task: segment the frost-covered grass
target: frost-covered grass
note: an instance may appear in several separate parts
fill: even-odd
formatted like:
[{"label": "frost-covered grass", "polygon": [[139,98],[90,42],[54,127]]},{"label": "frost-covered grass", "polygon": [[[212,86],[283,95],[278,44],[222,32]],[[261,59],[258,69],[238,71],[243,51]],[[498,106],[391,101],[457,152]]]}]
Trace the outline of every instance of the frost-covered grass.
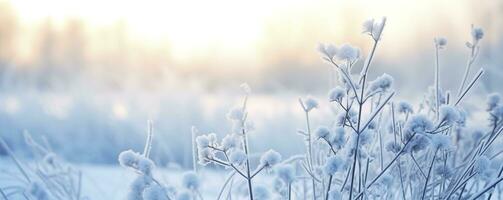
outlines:
[{"label": "frost-covered grass", "polygon": [[[503,163],[500,156],[503,151],[498,144],[503,127],[503,107],[500,94],[490,94],[485,102],[477,102],[487,119],[470,119],[463,105],[474,85],[480,81],[484,72],[481,67],[474,73],[475,62],[484,33],[481,28],[471,27],[471,41],[465,43],[469,53],[464,73],[457,88],[443,88],[441,70],[442,52],[448,48],[446,37],[437,37],[433,40],[434,64],[430,70],[435,78],[429,89],[416,97],[417,105],[395,99],[394,78],[385,73],[372,79],[369,74],[385,28],[386,18],[380,20],[368,20],[363,25],[363,33],[369,36],[372,47],[365,60],[359,48],[349,44],[336,45],[320,44],[318,49],[323,59],[338,75],[338,79],[331,80],[332,88],[323,102],[311,96],[298,99],[298,108],[304,115],[304,123],[281,122],[300,129],[296,133],[282,139],[282,143],[289,144],[294,136],[303,139],[305,145],[296,147],[303,153],[291,156],[283,156],[271,146],[270,150],[258,151],[250,148],[251,139],[258,143],[268,140],[270,136],[250,137],[255,127],[250,117],[254,115],[254,110],[249,108],[249,102],[253,100],[253,92],[247,84],[242,84],[243,100],[228,112],[226,122],[232,126],[221,139],[214,133],[201,133],[196,126],[192,128],[192,157],[192,170],[177,171],[179,181],[166,180],[164,169],[157,167],[151,155],[152,149],[158,139],[150,121],[143,150],[125,150],[118,155],[118,162],[133,179],[122,183],[123,193],[120,197],[133,200],[174,199],[182,200],[189,199],[344,199],[501,199],[502,192],[499,184],[503,179]],[[82,172],[74,170],[62,161],[58,160],[48,145],[40,145],[27,135],[26,141],[40,157],[38,164],[29,167],[17,159],[6,143],[1,143],[20,172],[20,185],[1,187],[1,194],[6,198],[15,195],[29,199],[82,199],[87,197],[82,192]],[[313,113],[327,110],[332,113],[319,123],[312,120]],[[219,170],[216,176],[208,176],[208,171]],[[100,179],[108,178],[105,173]]]}]

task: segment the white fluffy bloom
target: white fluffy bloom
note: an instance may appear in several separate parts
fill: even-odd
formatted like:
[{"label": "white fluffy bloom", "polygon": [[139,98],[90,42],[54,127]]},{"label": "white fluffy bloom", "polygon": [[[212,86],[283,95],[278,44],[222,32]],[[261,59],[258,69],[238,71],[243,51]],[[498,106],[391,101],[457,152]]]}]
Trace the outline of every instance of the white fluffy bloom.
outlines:
[{"label": "white fluffy bloom", "polygon": [[335,173],[344,169],[344,164],[345,166],[344,160],[337,156],[333,156],[328,158],[324,166],[324,172],[329,175],[334,175]]},{"label": "white fluffy bloom", "polygon": [[425,133],[425,132],[430,130],[433,128],[433,124],[430,119],[428,119],[425,115],[421,114],[417,114],[419,115],[414,115],[410,117],[405,125],[405,130],[407,134],[420,133]]},{"label": "white fluffy bloom", "polygon": [[278,178],[279,178],[286,183],[290,183],[294,181],[295,179],[295,171],[292,165],[279,165],[275,167],[275,172]]},{"label": "white fluffy bloom", "polygon": [[317,100],[311,96],[307,96],[305,100],[303,101],[303,105],[305,109],[306,112],[308,112],[315,108],[318,108],[319,104]]},{"label": "white fluffy bloom", "polygon": [[363,29],[362,33],[365,33],[371,35],[374,40],[378,40],[380,39],[386,22],[386,18],[384,16],[381,21],[375,21],[374,19],[370,19],[364,22],[363,25]]},{"label": "white fluffy bloom", "polygon": [[210,140],[207,135],[203,135],[196,137],[196,143],[198,148],[207,148],[210,144]]},{"label": "white fluffy bloom", "polygon": [[204,165],[206,165],[211,162],[210,161],[215,155],[213,151],[210,149],[208,148],[198,149],[198,156],[199,164]]},{"label": "white fluffy bloom", "polygon": [[247,157],[245,153],[245,152],[240,149],[236,149],[232,151],[229,156],[229,160],[232,164],[236,165],[240,165],[244,163],[245,160],[246,162]]},{"label": "white fluffy bloom", "polygon": [[473,40],[473,41],[477,41],[483,38],[484,34],[484,32],[482,28],[478,27],[472,27],[471,33]]},{"label": "white fluffy bloom", "polygon": [[143,195],[144,189],[149,186],[152,181],[153,180],[149,177],[148,176],[140,175],[131,183],[127,197],[128,200],[135,200],[142,199]]},{"label": "white fluffy bloom", "polygon": [[211,133],[207,135],[209,143],[211,144],[215,144],[217,140],[217,135],[215,133]]},{"label": "white fluffy bloom", "polygon": [[240,121],[244,119],[245,114],[244,111],[242,107],[234,107],[236,108],[232,108],[227,114],[227,118],[230,120],[236,121]]},{"label": "white fluffy bloom", "polygon": [[431,135],[431,142],[432,146],[434,149],[445,150],[449,150],[451,147],[451,137],[447,135],[439,134],[433,134],[435,135]]},{"label": "white fluffy bloom", "polygon": [[408,114],[413,113],[413,106],[409,103],[404,101],[400,101],[398,104],[398,112],[401,113],[405,114],[410,113]]},{"label": "white fluffy bloom", "polygon": [[335,189],[333,190],[331,190],[328,194],[328,198],[326,199],[331,200],[342,200],[342,193],[338,191]]},{"label": "white fluffy bloom", "polygon": [[318,51],[329,61],[332,59],[333,59],[337,52],[337,47],[335,45],[331,44],[324,44],[320,43],[317,48]]},{"label": "white fluffy bloom", "polygon": [[330,103],[331,102],[334,101],[341,102],[344,97],[345,97],[346,93],[344,89],[338,86],[330,90],[329,95],[328,94]]},{"label": "white fluffy bloom", "polygon": [[330,139],[330,142],[333,147],[337,149],[341,149],[344,145],[346,140],[345,133],[345,131],[343,127],[339,126],[334,129],[334,133]]},{"label": "white fluffy bloom", "polygon": [[327,127],[323,126],[321,126],[316,129],[315,134],[316,138],[319,139],[323,138],[328,140],[329,134],[330,136],[330,131]]},{"label": "white fluffy bloom", "polygon": [[141,155],[131,150],[127,150],[120,153],[118,159],[121,166],[126,167],[130,167],[134,168],[136,166]]},{"label": "white fluffy bloom", "polygon": [[442,105],[439,109],[439,114],[440,120],[445,122],[448,126],[449,125],[455,122],[459,119],[460,116],[458,110],[454,107],[450,105]]},{"label": "white fluffy bloom", "polygon": [[441,49],[445,47],[447,44],[447,39],[443,37],[436,37],[434,40],[435,43],[437,47]]},{"label": "white fluffy bloom", "polygon": [[277,164],[281,161],[281,155],[277,152],[273,150],[269,150],[263,154],[260,159],[260,164],[266,167],[271,167]]},{"label": "white fluffy bloom", "polygon": [[251,86],[250,88],[249,84],[245,83],[242,83],[240,86],[243,91],[247,94],[250,94],[251,92]]},{"label": "white fluffy bloom", "polygon": [[363,30],[362,28],[362,33],[372,34],[372,31],[374,27],[374,21],[376,21],[372,18],[373,19],[369,19],[363,22],[362,26]]},{"label": "white fluffy bloom", "polygon": [[154,167],[154,163],[149,159],[145,157],[141,156],[138,160],[138,170],[144,174],[147,175],[151,175]]},{"label": "white fluffy bloom", "polygon": [[360,49],[349,44],[344,44],[340,46],[337,52],[336,56],[339,60],[343,60],[354,61],[360,57]]},{"label": "white fluffy bloom", "polygon": [[385,92],[389,90],[392,87],[394,79],[389,75],[385,73],[384,74],[376,78],[375,80],[370,82],[370,88],[369,92]]},{"label": "white fluffy bloom", "polygon": [[221,146],[223,150],[226,150],[238,147],[241,145],[241,141],[238,135],[234,134],[228,134],[230,135],[226,135],[222,140]]},{"label": "white fluffy bloom", "polygon": [[425,149],[429,146],[430,142],[430,139],[426,136],[422,134],[416,134],[409,143],[406,148],[407,148],[406,151],[409,152],[417,152]]},{"label": "white fluffy bloom", "polygon": [[184,172],[182,179],[182,184],[184,188],[191,190],[198,190],[201,184],[201,182],[198,176],[195,172],[190,171],[185,173]]},{"label": "white fluffy bloom", "polygon": [[144,190],[143,195],[143,200],[168,200],[168,197],[165,188],[156,184],[154,184]]},{"label": "white fluffy bloom", "polygon": [[492,93],[487,96],[487,110],[490,111],[494,109],[494,108],[498,106],[501,100],[501,95],[498,93]]}]

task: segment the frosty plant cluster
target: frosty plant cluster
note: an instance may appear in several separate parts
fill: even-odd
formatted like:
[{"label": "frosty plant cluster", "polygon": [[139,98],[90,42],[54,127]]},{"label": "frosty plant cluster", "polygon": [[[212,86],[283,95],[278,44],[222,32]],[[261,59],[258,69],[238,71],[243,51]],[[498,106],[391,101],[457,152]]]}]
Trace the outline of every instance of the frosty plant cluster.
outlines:
[{"label": "frosty plant cluster", "polygon": [[[415,106],[405,101],[396,101],[392,98],[396,92],[393,88],[394,80],[392,76],[383,74],[371,80],[369,74],[375,54],[384,34],[386,18],[369,20],[363,23],[363,33],[371,38],[372,46],[366,58],[362,58],[361,49],[349,44],[336,45],[330,44],[320,44],[318,50],[323,58],[338,75],[338,85],[329,91],[327,100],[334,115],[330,122],[313,128],[310,117],[318,109],[323,109],[314,97],[299,98],[300,107],[305,115],[305,128],[297,132],[305,140],[305,154],[297,155],[280,162],[281,155],[272,150],[264,153],[258,163],[251,163],[247,136],[253,127],[247,119],[248,113],[246,105],[250,92],[249,87],[245,85],[245,99],[243,105],[229,111],[228,118],[233,125],[232,133],[219,140],[215,134],[200,135],[195,139],[197,159],[201,165],[214,164],[231,170],[228,180],[236,174],[245,180],[249,199],[416,199],[476,199],[482,197],[488,199],[502,195],[498,183],[503,180],[503,166],[500,160],[501,148],[495,145],[503,129],[503,107],[499,93],[489,95],[487,103],[488,127],[481,127],[468,121],[469,115],[461,105],[469,92],[485,72],[481,67],[475,74],[472,69],[480,50],[479,46],[484,34],[483,29],[472,26],[471,41],[466,43],[469,53],[467,64],[456,93],[451,93],[449,88],[442,88],[440,69],[441,51],[447,49],[447,38],[437,37],[433,39],[435,55],[432,69],[434,81],[419,105]],[[264,170],[275,173],[272,190],[256,189],[252,179]],[[226,180],[221,189],[220,194],[229,186]],[[254,195],[257,191],[261,196]]]},{"label": "frosty plant cluster", "polygon": [[[482,197],[489,199],[503,194],[498,183],[503,180],[503,167],[499,157],[502,151],[495,145],[503,129],[503,107],[500,94],[492,94],[488,97],[486,111],[489,117],[487,128],[468,123],[469,114],[460,106],[463,100],[483,74],[483,68],[474,73],[472,69],[480,50],[479,46],[484,34],[482,29],[472,26],[471,41],[466,43],[469,53],[467,64],[457,92],[452,93],[441,85],[440,62],[440,53],[447,48],[447,39],[443,37],[433,38],[433,45],[435,52],[433,71],[434,81],[419,105],[415,106],[405,101],[394,101],[394,79],[386,73],[370,80],[369,74],[374,56],[384,34],[386,19],[370,20],[363,23],[363,33],[369,36],[373,44],[366,58],[362,59],[361,49],[349,44],[336,45],[320,43],[318,50],[323,58],[338,75],[339,84],[329,91],[327,100],[334,114],[329,123],[314,126],[309,118],[318,109],[323,109],[314,97],[299,98],[299,105],[305,115],[305,128],[297,132],[305,140],[305,154],[297,155],[282,161],[280,154],[273,150],[263,152],[259,160],[251,159],[248,136],[253,130],[253,124],[248,118],[247,104],[251,91],[248,85],[243,84],[244,99],[241,105],[230,110],[227,117],[232,126],[231,133],[220,139],[214,133],[202,134],[194,127],[192,132],[193,144],[193,161],[203,166],[219,166],[230,171],[216,198],[223,199],[227,190],[227,198],[237,198],[245,196],[250,199],[350,199],[474,199]],[[151,163],[146,155],[125,151],[120,156],[121,163],[137,172],[140,180],[149,180],[147,186],[162,186],[144,169],[142,162]],[[255,178],[264,173],[273,173],[272,187],[256,184]],[[203,198],[193,186],[188,198]],[[143,183],[140,187],[145,200],[147,192]],[[232,185],[234,178],[241,180],[241,185]],[[167,189],[163,189],[165,196],[171,197]],[[194,165],[194,172],[199,167]],[[245,191],[237,189],[242,187]]]}]

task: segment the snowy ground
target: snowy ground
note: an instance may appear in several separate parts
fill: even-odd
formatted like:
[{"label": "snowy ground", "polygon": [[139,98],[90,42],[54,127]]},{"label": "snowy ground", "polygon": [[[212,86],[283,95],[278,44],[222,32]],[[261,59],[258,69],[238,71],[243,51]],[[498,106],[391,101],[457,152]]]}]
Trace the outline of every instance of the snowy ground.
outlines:
[{"label": "snowy ground", "polygon": [[[72,166],[82,171],[82,179],[83,183],[82,192],[83,196],[93,200],[118,200],[125,199],[130,183],[135,179],[136,175],[130,171],[117,165],[94,165],[85,164]],[[199,172],[203,183],[201,192],[205,199],[216,199],[223,183],[228,175],[228,171],[207,169]],[[0,187],[4,188],[15,185],[19,186],[21,182],[10,176],[14,174],[17,178],[22,176],[10,159],[0,158],[0,172],[9,172],[0,174]],[[156,177],[162,182],[180,188],[180,184],[182,175],[186,170],[178,169],[171,169],[164,168],[160,169],[156,169]],[[262,175],[262,177],[258,177],[257,183],[265,183],[267,175]],[[240,178],[236,177],[236,184]]]}]

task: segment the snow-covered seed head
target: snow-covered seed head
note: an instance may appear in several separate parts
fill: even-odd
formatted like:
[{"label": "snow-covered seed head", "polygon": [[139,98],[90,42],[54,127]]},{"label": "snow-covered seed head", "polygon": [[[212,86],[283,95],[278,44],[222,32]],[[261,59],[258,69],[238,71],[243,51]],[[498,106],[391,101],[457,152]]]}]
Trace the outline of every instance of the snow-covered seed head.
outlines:
[{"label": "snow-covered seed head", "polygon": [[245,113],[242,107],[233,107],[227,114],[227,118],[232,121],[242,121],[244,119]]},{"label": "snow-covered seed head", "polygon": [[229,161],[233,164],[238,166],[242,164],[246,161],[247,157],[247,156],[243,150],[239,149],[235,149],[230,153],[229,157]]},{"label": "snow-covered seed head", "polygon": [[437,48],[442,49],[447,45],[447,39],[443,37],[436,37],[434,40],[435,44]]},{"label": "snow-covered seed head", "polygon": [[414,115],[409,118],[405,125],[405,132],[410,135],[412,135],[414,133],[424,133],[432,129],[433,128],[433,124],[429,118],[422,114],[416,114],[418,115]]},{"label": "snow-covered seed head", "polygon": [[131,150],[127,150],[120,153],[118,159],[120,165],[124,167],[136,168],[139,158],[142,157],[140,154]]},{"label": "snow-covered seed head", "polygon": [[413,113],[413,106],[409,103],[404,101],[400,101],[398,104],[398,112],[401,113],[405,114],[409,114]]},{"label": "snow-covered seed head", "polygon": [[315,132],[315,135],[317,139],[326,139],[328,140],[330,133],[330,132],[329,128],[328,128],[324,126],[321,126],[317,128]]},{"label": "snow-covered seed head", "polygon": [[381,21],[377,21],[373,19],[370,19],[364,22],[363,25],[363,29],[362,33],[365,33],[369,35],[375,40],[380,40],[382,34],[386,21],[386,17],[383,17]]},{"label": "snow-covered seed head", "polygon": [[307,96],[305,100],[302,102],[304,109],[306,112],[310,112],[312,109],[317,108],[318,108],[319,104],[317,100],[311,96]]},{"label": "snow-covered seed head", "polygon": [[338,60],[346,60],[352,62],[356,60],[360,57],[360,49],[349,44],[343,44],[338,48],[336,56]]},{"label": "snow-covered seed head", "polygon": [[442,105],[439,109],[439,118],[441,122],[443,122],[442,121],[448,125],[450,125],[457,121],[458,120],[460,116],[458,111],[454,106],[450,105]]},{"label": "snow-covered seed head", "polygon": [[451,137],[447,135],[439,134],[433,134],[435,135],[431,135],[431,140],[432,148],[442,150],[449,150],[451,147]]},{"label": "snow-covered seed head", "polygon": [[240,87],[243,91],[243,93],[244,91],[246,95],[247,93],[247,95],[251,93],[251,88],[248,83],[242,83],[240,86]]},{"label": "snow-covered seed head", "polygon": [[201,183],[201,182],[198,176],[195,172],[190,171],[185,173],[184,172],[182,179],[182,186],[187,189],[192,190],[199,190]]},{"label": "snow-covered seed head", "polygon": [[295,179],[295,171],[293,166],[291,165],[282,164],[275,167],[275,170],[274,170],[278,178],[288,184],[294,181]]},{"label": "snow-covered seed head", "polygon": [[211,145],[216,143],[217,141],[217,135],[215,133],[211,133],[207,135],[208,140]]},{"label": "snow-covered seed head", "polygon": [[151,176],[153,168],[154,168],[154,162],[147,158],[146,157],[140,156],[138,160],[138,170],[144,174],[144,175]]},{"label": "snow-covered seed head", "polygon": [[334,175],[335,173],[344,169],[345,164],[343,159],[337,156],[331,156],[333,157],[329,157],[326,162],[323,169],[326,174],[330,175]]},{"label": "snow-covered seed head", "polygon": [[271,167],[277,164],[281,161],[281,155],[277,152],[273,150],[269,150],[263,154],[260,159],[260,164],[263,166],[267,167]]},{"label": "snow-covered seed head", "polygon": [[385,73],[384,74],[378,77],[373,81],[370,82],[370,87],[369,92],[385,92],[389,90],[392,87],[394,79],[389,75]]},{"label": "snow-covered seed head", "polygon": [[499,105],[499,104],[501,100],[501,95],[498,93],[492,93],[488,95],[487,98],[486,103],[487,101],[487,111],[491,111],[492,110]]},{"label": "snow-covered seed head", "polygon": [[320,43],[317,48],[318,52],[320,52],[324,58],[325,60],[326,58],[328,62],[329,61],[333,59],[337,52],[337,47],[335,45],[331,44],[324,44]]},{"label": "snow-covered seed head", "polygon": [[168,200],[168,198],[166,188],[156,184],[153,184],[144,190],[143,195],[143,200]]},{"label": "snow-covered seed head", "polygon": [[34,199],[39,200],[48,200],[51,198],[47,189],[41,182],[37,181],[32,181],[28,186],[28,188],[26,188],[26,192],[28,195]]},{"label": "snow-covered seed head", "polygon": [[484,35],[484,32],[482,28],[478,27],[474,27],[472,26],[471,34],[473,39],[473,41],[478,41],[482,39]]},{"label": "snow-covered seed head", "polygon": [[147,176],[141,175],[140,175],[136,177],[136,178],[131,184],[129,188],[129,191],[127,197],[128,200],[135,200],[142,199],[144,190],[149,186],[151,185],[152,179],[152,178]]},{"label": "snow-covered seed head", "polygon": [[263,185],[258,185],[254,187],[253,186],[253,191],[254,199],[259,200],[269,200],[271,195],[267,187]]},{"label": "snow-covered seed head", "polygon": [[346,140],[345,133],[345,129],[341,126],[337,126],[339,127],[334,128],[334,132],[331,137],[329,141],[332,146],[337,149],[342,149],[343,145],[344,146]]},{"label": "snow-covered seed head", "polygon": [[222,140],[221,146],[223,150],[227,150],[235,148],[240,146],[241,145],[241,141],[238,135],[234,134],[228,134],[230,135],[226,135]]},{"label": "snow-covered seed head", "polygon": [[213,151],[209,148],[198,149],[198,156],[199,164],[204,165],[202,166],[209,164],[214,157],[215,155],[214,151]]},{"label": "snow-covered seed head", "polygon": [[409,152],[418,152],[425,149],[429,146],[430,142],[430,139],[426,136],[422,134],[416,134],[409,143],[406,148],[407,148],[406,151]]},{"label": "snow-covered seed head", "polygon": [[331,200],[342,200],[342,193],[339,191],[335,189],[331,190],[328,194],[328,198],[326,199]]},{"label": "snow-covered seed head", "polygon": [[200,148],[200,149],[209,147],[210,143],[210,140],[208,136],[204,135],[201,135],[196,137],[196,143],[198,148]]},{"label": "snow-covered seed head", "polygon": [[338,102],[342,102],[342,100],[345,96],[346,94],[345,90],[341,87],[338,86],[330,90],[329,95],[329,101],[331,102],[335,101]]}]

